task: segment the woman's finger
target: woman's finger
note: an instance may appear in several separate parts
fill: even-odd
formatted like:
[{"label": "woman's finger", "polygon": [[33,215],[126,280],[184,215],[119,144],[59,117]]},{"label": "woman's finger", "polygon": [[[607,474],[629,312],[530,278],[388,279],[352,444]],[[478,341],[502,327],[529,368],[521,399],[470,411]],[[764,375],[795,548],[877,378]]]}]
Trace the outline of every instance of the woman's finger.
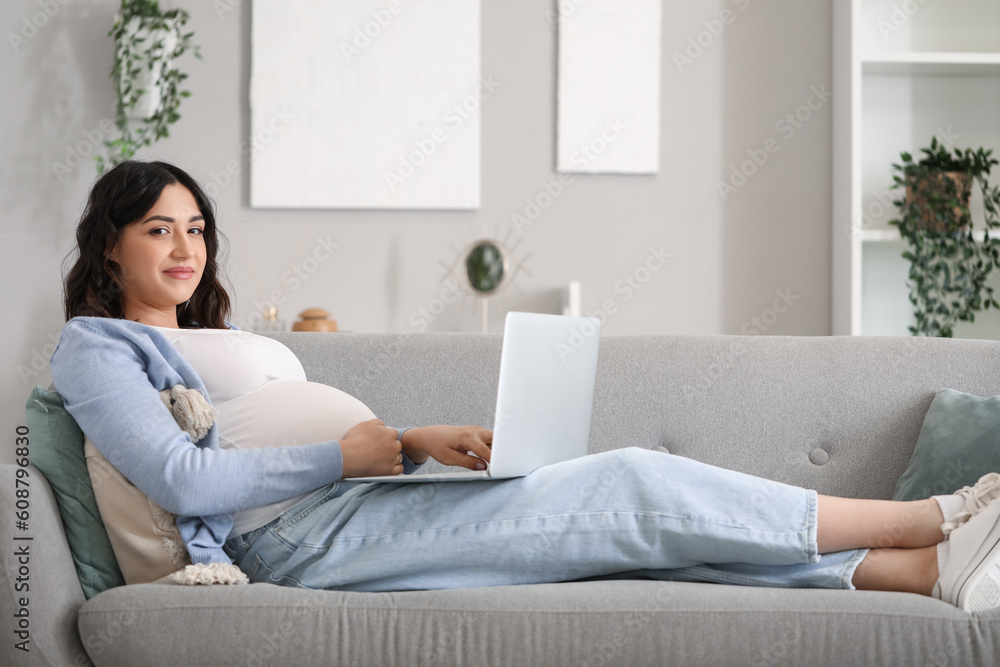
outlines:
[{"label": "woman's finger", "polygon": [[[480,470],[485,469],[486,463],[483,458],[479,456],[470,444],[459,444],[453,445],[452,455],[447,458],[451,459],[447,462],[447,465],[455,465],[467,468],[471,470]],[[480,465],[484,466],[482,468],[478,467]]]},{"label": "woman's finger", "polygon": [[476,439],[462,446],[468,451],[471,451],[476,456],[488,462],[490,460],[491,450],[485,443],[478,439]]},{"label": "woman's finger", "polygon": [[486,463],[478,457],[467,454],[462,455],[460,454],[455,462],[451,464],[467,468],[468,469],[477,471],[486,469]]}]

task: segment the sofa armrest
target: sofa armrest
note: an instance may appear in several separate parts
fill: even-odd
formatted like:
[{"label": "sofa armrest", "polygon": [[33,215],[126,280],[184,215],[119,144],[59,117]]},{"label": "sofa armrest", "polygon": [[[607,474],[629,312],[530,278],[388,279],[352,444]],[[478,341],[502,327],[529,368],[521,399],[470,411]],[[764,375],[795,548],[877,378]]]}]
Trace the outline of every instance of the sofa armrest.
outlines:
[{"label": "sofa armrest", "polygon": [[[77,629],[78,610],[85,600],[52,490],[42,473],[33,466],[28,465],[27,487],[17,484],[18,465],[4,464],[0,466],[0,535],[4,535],[4,543],[0,547],[0,611],[3,619],[0,628],[4,641],[2,654],[12,654],[12,663],[21,666],[61,665],[74,666],[91,664],[82,646]],[[27,530],[18,529],[17,488],[28,490],[27,503]],[[15,645],[26,638],[28,652],[20,651]]]}]

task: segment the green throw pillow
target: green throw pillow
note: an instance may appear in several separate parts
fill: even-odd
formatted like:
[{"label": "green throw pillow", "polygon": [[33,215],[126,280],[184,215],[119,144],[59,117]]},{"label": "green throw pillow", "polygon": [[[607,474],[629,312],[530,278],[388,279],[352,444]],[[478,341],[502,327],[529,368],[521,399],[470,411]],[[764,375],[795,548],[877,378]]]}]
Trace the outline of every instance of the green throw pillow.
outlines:
[{"label": "green throw pillow", "polygon": [[44,389],[36,384],[26,404],[26,416],[31,438],[30,460],[42,472],[53,489],[79,579],[85,595],[88,599],[104,590],[125,584],[98,509],[84,454],[84,434],[70,414],[65,409],[59,392]]},{"label": "green throw pillow", "polygon": [[995,471],[1000,472],[1000,396],[981,397],[949,389],[940,389],[934,398],[923,422],[909,466],[897,483],[893,500],[914,500],[953,493],[957,489],[975,484],[982,475]]}]

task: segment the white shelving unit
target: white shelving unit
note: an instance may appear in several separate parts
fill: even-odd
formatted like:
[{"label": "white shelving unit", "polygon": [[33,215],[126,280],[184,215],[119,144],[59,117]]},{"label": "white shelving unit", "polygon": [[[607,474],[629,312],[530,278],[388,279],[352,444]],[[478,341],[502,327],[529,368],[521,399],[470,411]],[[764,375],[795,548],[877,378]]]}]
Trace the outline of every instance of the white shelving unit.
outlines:
[{"label": "white shelving unit", "polygon": [[[994,148],[994,155],[1000,158],[1000,3],[996,0],[836,0],[834,4],[833,157],[833,334],[838,335],[907,335],[912,316],[906,283],[908,267],[901,254],[905,248],[896,229],[887,223],[899,214],[892,201],[901,198],[902,190],[892,190],[893,163],[900,163],[900,152],[909,151],[917,160],[934,135],[947,146],[957,148]],[[1000,313],[986,312],[974,324],[955,327],[957,337],[1000,338]],[[982,195],[974,188],[971,212],[978,228],[982,221]],[[1000,183],[1000,168],[994,168],[990,183]],[[993,283],[1000,295],[1000,274]]]}]

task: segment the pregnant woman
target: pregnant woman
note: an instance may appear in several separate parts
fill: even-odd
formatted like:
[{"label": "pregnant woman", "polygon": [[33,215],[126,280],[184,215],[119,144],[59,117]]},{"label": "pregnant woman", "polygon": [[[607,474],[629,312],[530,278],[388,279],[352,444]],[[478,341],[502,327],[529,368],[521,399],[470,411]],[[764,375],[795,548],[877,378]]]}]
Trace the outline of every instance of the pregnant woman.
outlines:
[{"label": "pregnant woman", "polygon": [[[994,472],[953,495],[908,502],[838,498],[659,452],[630,447],[544,467],[525,477],[488,483],[384,484],[351,481],[351,477],[411,473],[430,457],[446,464],[480,469],[490,458],[491,431],[475,426],[389,427],[337,388],[307,381],[299,360],[281,343],[228,325],[230,301],[219,280],[218,234],[211,202],[190,175],[167,163],[126,161],[96,182],[77,230],[79,256],[65,280],[65,325],[51,361],[52,378],[70,413],[108,461],[155,503],[178,515],[177,526],[193,563],[234,563],[255,582],[338,590],[377,591],[552,582],[594,577],[637,577],[787,587],[812,587],[904,591],[936,597],[967,610],[1000,607],[1000,477]],[[158,392],[178,384],[203,393],[219,411],[217,423],[196,444],[164,408]]]}]

